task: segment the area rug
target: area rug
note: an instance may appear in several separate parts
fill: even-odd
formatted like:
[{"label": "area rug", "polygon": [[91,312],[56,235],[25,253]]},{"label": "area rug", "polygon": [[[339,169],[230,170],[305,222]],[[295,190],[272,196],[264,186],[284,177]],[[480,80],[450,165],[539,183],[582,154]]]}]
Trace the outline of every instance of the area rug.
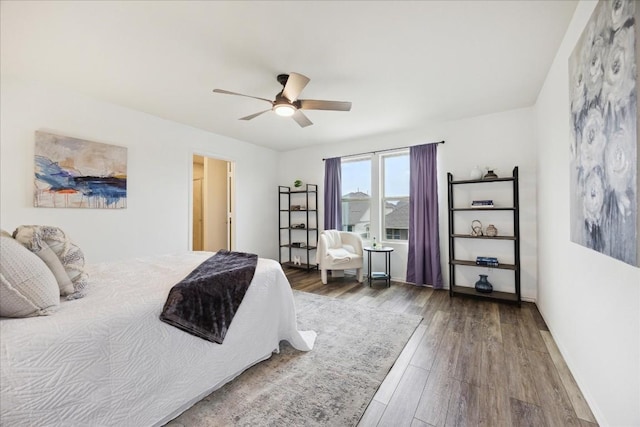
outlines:
[{"label": "area rug", "polygon": [[217,390],[169,423],[166,427],[268,426],[355,426],[380,385],[421,320],[419,316],[395,313],[294,290],[300,330],[316,330],[318,335],[313,351],[299,353],[285,342],[281,343],[279,353],[249,369],[230,383]]}]

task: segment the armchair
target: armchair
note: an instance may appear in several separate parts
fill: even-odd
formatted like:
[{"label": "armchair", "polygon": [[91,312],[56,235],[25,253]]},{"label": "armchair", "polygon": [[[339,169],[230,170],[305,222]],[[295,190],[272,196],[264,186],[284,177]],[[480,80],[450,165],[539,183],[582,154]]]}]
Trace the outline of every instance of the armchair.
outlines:
[{"label": "armchair", "polygon": [[363,279],[363,254],[362,241],[359,235],[354,233],[336,230],[325,230],[320,234],[316,254],[316,259],[318,267],[321,272],[321,279],[323,284],[327,284],[327,270],[338,270],[355,269],[358,282],[362,283]]}]

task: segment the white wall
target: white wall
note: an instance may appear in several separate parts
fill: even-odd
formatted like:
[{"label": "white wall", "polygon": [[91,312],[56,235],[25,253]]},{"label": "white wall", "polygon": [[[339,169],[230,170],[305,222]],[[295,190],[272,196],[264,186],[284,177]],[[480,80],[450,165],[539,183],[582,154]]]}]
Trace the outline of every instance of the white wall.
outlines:
[{"label": "white wall", "polygon": [[[62,227],[84,251],[88,262],[95,262],[164,253],[181,252],[189,249],[191,212],[190,203],[192,153],[196,153],[236,162],[236,249],[258,253],[261,257],[277,257],[277,227],[263,224],[277,224],[275,191],[277,183],[275,168],[277,152],[158,118],[153,116],[57,89],[40,86],[31,82],[23,82],[3,75],[1,80],[0,115],[0,160],[1,164],[0,185],[0,226],[9,231],[22,224],[47,224]],[[33,208],[33,175],[34,133],[37,129],[93,141],[128,147],[128,208],[119,210]]]},{"label": "white wall", "polygon": [[[536,299],[537,262],[536,257],[536,192],[535,187],[536,155],[532,109],[528,108],[450,122],[426,124],[422,130],[392,134],[338,144],[306,148],[282,153],[279,158],[279,185],[291,185],[295,179],[301,179],[305,182],[320,184],[320,224],[323,224],[324,166],[322,159],[378,150],[415,145],[444,140],[446,144],[438,146],[438,157],[441,257],[444,283],[448,286],[447,194],[446,173],[451,171],[456,179],[467,179],[471,170],[475,165],[496,167],[499,176],[510,175],[514,166],[519,166],[520,174],[522,293],[525,299]],[[385,243],[395,248],[392,261],[392,277],[402,281],[406,278],[407,244]],[[477,280],[477,270],[469,269],[468,280]]]},{"label": "white wall", "polygon": [[538,306],[549,327],[562,353],[600,425],[623,426],[640,425],[640,269],[570,242],[569,191],[570,134],[569,117],[568,59],[597,2],[581,2],[578,6],[535,106],[538,146],[538,193],[539,291]]}]

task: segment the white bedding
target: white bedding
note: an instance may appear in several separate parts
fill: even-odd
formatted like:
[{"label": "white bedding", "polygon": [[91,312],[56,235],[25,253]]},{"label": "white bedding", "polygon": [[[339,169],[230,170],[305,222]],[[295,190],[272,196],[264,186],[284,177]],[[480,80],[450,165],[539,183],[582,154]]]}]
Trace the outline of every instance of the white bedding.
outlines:
[{"label": "white bedding", "polygon": [[291,288],[279,264],[273,260],[259,259],[255,275],[222,345],[203,340],[160,321],[159,317],[170,288],[213,253],[194,252],[180,255],[155,257],[89,266],[90,287],[84,299],[64,301],[56,315],[31,318],[0,320],[0,419],[3,426],[45,426],[54,425],[77,426],[147,426],[164,424],[254,364],[271,356],[273,351],[278,351],[280,340],[286,340],[299,350],[310,351],[315,339],[315,331],[297,331],[295,309]]}]

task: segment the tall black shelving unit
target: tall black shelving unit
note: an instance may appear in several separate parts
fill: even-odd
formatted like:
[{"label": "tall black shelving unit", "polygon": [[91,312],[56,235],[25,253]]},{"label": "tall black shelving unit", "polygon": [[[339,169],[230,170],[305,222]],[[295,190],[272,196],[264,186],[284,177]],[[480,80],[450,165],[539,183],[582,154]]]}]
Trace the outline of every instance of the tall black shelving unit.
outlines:
[{"label": "tall black shelving unit", "polygon": [[[454,180],[451,173],[447,173],[448,189],[448,218],[449,240],[449,276],[450,280],[449,289],[450,296],[459,295],[513,303],[521,304],[521,287],[519,209],[519,194],[518,167],[513,168],[512,177],[505,177],[490,179],[480,179]],[[513,242],[514,264],[506,264],[500,263],[496,266],[489,267],[476,264],[475,260],[457,259],[455,252],[455,243],[458,239],[478,239],[508,241]],[[500,235],[492,237],[486,236],[477,236],[456,232],[454,222],[456,212],[471,211],[478,212],[480,217],[490,212],[501,211],[511,211],[513,215],[513,235]],[[500,206],[483,208],[471,207],[457,207],[453,200],[456,187],[469,184],[481,184],[487,186],[487,195],[491,194],[491,185],[500,182],[512,182],[513,196],[513,204],[509,206]],[[513,292],[495,291],[488,293],[477,292],[474,287],[457,285],[456,278],[456,269],[462,266],[467,267],[498,269],[513,271],[514,277]]]},{"label": "tall black shelving unit", "polygon": [[[304,269],[308,271],[318,268],[315,262],[315,251],[317,247],[318,231],[318,186],[314,184],[306,184],[303,189],[292,189],[287,186],[278,186],[279,210],[279,262],[284,266]],[[294,256],[300,256],[302,264],[294,264]],[[300,228],[299,224],[304,224],[305,228]],[[292,209],[293,206],[299,206],[299,209]]]}]

